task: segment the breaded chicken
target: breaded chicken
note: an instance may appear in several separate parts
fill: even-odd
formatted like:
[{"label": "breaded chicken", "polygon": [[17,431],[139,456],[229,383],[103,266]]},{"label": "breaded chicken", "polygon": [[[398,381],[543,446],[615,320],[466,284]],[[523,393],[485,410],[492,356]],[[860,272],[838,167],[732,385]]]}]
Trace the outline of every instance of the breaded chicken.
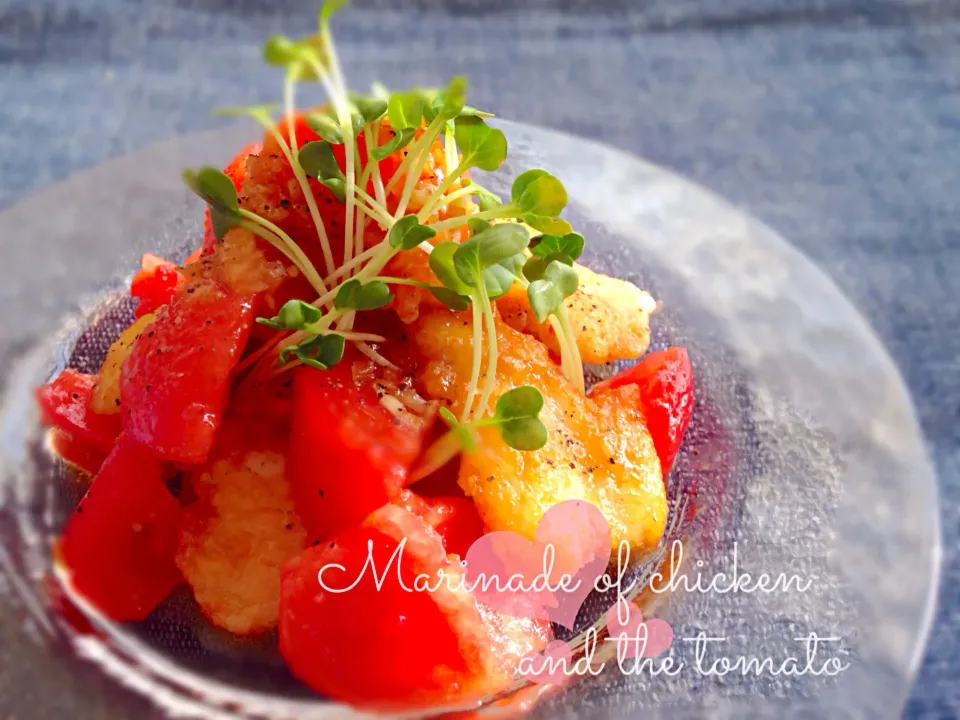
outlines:
[{"label": "breaded chicken", "polygon": [[[498,350],[497,381],[490,408],[501,394],[520,385],[532,385],[541,390],[545,400],[540,416],[549,433],[548,445],[535,452],[521,452],[506,446],[495,429],[484,428],[477,451],[464,455],[458,483],[473,498],[488,529],[514,531],[532,539],[539,519],[545,511],[563,500],[578,499],[589,501],[605,515],[611,527],[613,548],[626,539],[635,550],[648,550],[660,540],[668,515],[659,461],[641,415],[635,388],[623,388],[603,395],[599,402],[579,394],[548,355],[547,349],[534,337],[519,332],[498,320]],[[429,397],[447,402],[456,415],[465,401],[472,365],[472,330],[468,316],[441,312],[425,315],[413,327],[413,338],[426,361],[419,374],[422,389]]]},{"label": "breaded chicken", "polygon": [[221,442],[219,455],[207,468],[193,476],[193,488],[199,499],[185,509],[176,561],[204,614],[216,625],[238,635],[252,635],[270,630],[277,625],[280,591],[280,567],[306,547],[307,535],[297,515],[284,472],[285,461],[282,446],[272,449],[224,450]]},{"label": "breaded chicken", "polygon": [[[656,308],[656,303],[650,295],[629,282],[594,272],[580,265],[575,265],[580,284],[579,289],[566,300],[568,316],[583,362],[597,364],[639,357],[648,349],[650,336],[650,317]],[[505,323],[517,330],[534,335],[556,355],[560,352],[555,331],[549,322],[539,323],[529,304],[526,293],[518,283],[496,303]]]}]

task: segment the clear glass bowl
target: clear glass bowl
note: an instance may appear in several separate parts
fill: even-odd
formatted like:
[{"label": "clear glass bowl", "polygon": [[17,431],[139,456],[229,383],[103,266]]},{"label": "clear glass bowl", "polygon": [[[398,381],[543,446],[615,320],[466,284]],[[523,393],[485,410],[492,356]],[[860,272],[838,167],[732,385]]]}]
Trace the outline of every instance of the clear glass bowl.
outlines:
[{"label": "clear glass bowl", "polygon": [[[589,239],[584,264],[647,287],[663,304],[655,318],[654,346],[685,345],[694,363],[697,401],[687,440],[669,481],[672,519],[664,547],[681,540],[684,556],[671,593],[640,595],[645,612],[668,620],[675,630],[670,655],[684,666],[676,675],[622,674],[613,660],[603,673],[560,689],[523,686],[485,706],[478,714],[554,717],[633,716],[878,717],[898,715],[913,680],[929,625],[940,556],[935,480],[906,391],[891,361],[865,322],[825,276],[773,232],[691,183],[612,148],[539,128],[501,122],[510,142],[510,161],[487,182],[503,192],[518,169],[545,167],[566,182],[571,202],[567,217]],[[145,250],[181,259],[201,238],[201,208],[179,183],[181,167],[224,162],[256,132],[246,125],[178,138],[110,162],[39,191],[0,215],[0,291],[5,387],[0,419],[0,638],[0,693],[15,716],[96,718],[156,714],[195,717],[340,718],[360,715],[313,697],[289,675],[267,639],[238,644],[202,623],[187,593],[172,599],[142,624],[120,627],[89,616],[95,632],[80,632],[50,607],[50,544],[81,490],[44,449],[31,389],[67,364],[93,371],[131,306],[117,292]],[[790,592],[725,592],[719,573],[796,577]],[[772,663],[758,673],[709,673],[721,656],[733,664],[740,656]],[[580,630],[602,616],[612,598],[592,597],[580,614]],[[772,672],[791,656],[807,671],[790,677]],[[847,667],[832,678],[820,672],[829,657]],[[820,639],[812,663],[806,662],[811,633]],[[707,643],[698,663],[696,636],[720,639]]]}]

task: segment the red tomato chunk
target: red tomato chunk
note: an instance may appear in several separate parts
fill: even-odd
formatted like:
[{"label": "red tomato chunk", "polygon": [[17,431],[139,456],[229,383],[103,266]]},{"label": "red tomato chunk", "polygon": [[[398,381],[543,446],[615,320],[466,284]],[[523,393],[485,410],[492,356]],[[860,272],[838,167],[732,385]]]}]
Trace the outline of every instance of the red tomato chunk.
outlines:
[{"label": "red tomato chunk", "polygon": [[170,304],[160,311],[156,320],[143,331],[123,365],[121,379],[124,430],[134,439],[150,448],[162,459],[185,464],[202,463],[209,454],[228,399],[230,374],[243,351],[253,320],[253,306],[250,298],[231,293],[221,284],[206,279],[181,287]]},{"label": "red tomato chunk", "polygon": [[173,560],[181,507],[164,484],[160,464],[148,450],[122,435],[66,526],[60,542],[60,556],[71,574],[73,586],[102,612],[117,621],[142,620],[180,583],[180,575]]},{"label": "red tomato chunk", "polygon": [[408,482],[409,469],[420,453],[426,432],[426,422],[409,412],[399,420],[382,404],[372,381],[357,383],[353,377],[351,360],[346,358],[327,372],[303,366],[295,371],[293,428],[288,460],[288,472],[299,512],[312,539],[325,539],[361,522],[368,514],[394,499]]},{"label": "red tomato chunk", "polygon": [[75,442],[102,453],[110,453],[121,430],[119,415],[100,415],[91,410],[91,399],[98,376],[84,374],[72,369],[65,369],[56,379],[36,390],[36,397],[41,410],[42,424],[55,428],[68,436]]},{"label": "red tomato chunk", "polygon": [[134,277],[131,284],[131,296],[139,299],[135,314],[138,318],[155,311],[170,302],[178,286],[185,279],[174,263],[146,252],[143,256],[141,263],[141,269]]},{"label": "red tomato chunk", "polygon": [[635,384],[640,392],[643,414],[660,461],[665,481],[681,444],[693,410],[693,375],[690,361],[686,348],[673,347],[666,350],[648,354],[636,365],[593,387],[589,394],[594,395],[625,385]]}]

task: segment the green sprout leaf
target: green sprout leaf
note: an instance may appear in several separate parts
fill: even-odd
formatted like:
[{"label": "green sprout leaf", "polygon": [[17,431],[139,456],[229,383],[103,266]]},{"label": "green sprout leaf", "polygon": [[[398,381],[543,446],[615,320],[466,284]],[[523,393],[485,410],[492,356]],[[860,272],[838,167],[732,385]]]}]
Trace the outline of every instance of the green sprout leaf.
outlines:
[{"label": "green sprout leaf", "polygon": [[492,226],[488,229],[471,237],[457,248],[453,256],[454,267],[461,280],[466,284],[475,285],[484,271],[522,252],[529,244],[529,236],[525,228],[515,223],[504,223]]},{"label": "green sprout leaf", "polygon": [[469,309],[471,299],[467,296],[461,295],[446,287],[426,285],[425,288],[440,302],[449,309],[455,312],[461,312]]},{"label": "green sprout leaf", "polygon": [[325,142],[332,144],[344,144],[341,126],[339,122],[328,114],[321,112],[309,113],[306,117],[306,121],[311,130],[318,134]]},{"label": "green sprout leaf", "polygon": [[336,309],[349,310],[370,310],[380,308],[389,304],[394,297],[386,283],[379,280],[374,280],[365,284],[361,283],[359,279],[351,279],[341,285],[335,299],[334,305]]},{"label": "green sprout leaf", "polygon": [[333,15],[349,4],[350,0],[324,0],[320,8],[319,16],[319,20],[321,27],[327,25]]},{"label": "green sprout leaf", "polygon": [[365,95],[351,92],[347,96],[357,110],[362,119],[364,124],[369,124],[381,118],[386,114],[388,107],[388,101],[379,97]]},{"label": "green sprout leaf", "polygon": [[544,322],[548,316],[558,311],[567,297],[573,294],[579,288],[579,279],[577,273],[571,266],[559,261],[553,261],[546,267],[542,279],[532,282],[527,289],[529,302],[536,315],[538,322]]},{"label": "green sprout leaf", "polygon": [[[554,218],[558,216],[567,205],[568,199],[566,191],[562,183],[555,177],[543,171],[533,170],[523,174],[515,181],[512,190],[512,198],[525,214]],[[530,175],[538,172],[543,174]]]},{"label": "green sprout leaf", "polygon": [[345,176],[340,168],[329,142],[313,141],[305,144],[300,150],[298,158],[302,168],[307,175],[321,180],[336,179],[342,180]]},{"label": "green sprout leaf", "polygon": [[339,362],[343,357],[345,346],[344,337],[334,334],[315,336],[297,345],[287,346],[281,350],[279,362],[284,364],[290,361],[291,356],[295,356],[306,365],[321,370],[328,370]]},{"label": "green sprout leaf", "polygon": [[283,305],[275,318],[257,318],[255,322],[279,330],[304,330],[321,319],[323,313],[317,308],[300,300],[291,300]]},{"label": "green sprout leaf", "polygon": [[484,118],[495,117],[494,113],[487,112],[465,104],[460,111],[457,117],[477,117]]},{"label": "green sprout leaf", "polygon": [[476,443],[474,435],[469,429],[459,422],[450,410],[445,407],[440,407],[438,412],[441,417],[448,425],[465,452],[472,452],[476,450]]},{"label": "green sprout leaf", "polygon": [[214,233],[220,241],[229,229],[238,225],[242,222],[236,189],[232,181],[222,172],[215,168],[207,166],[195,171],[188,169],[184,170],[182,174],[183,180],[191,190],[205,201],[209,206]]},{"label": "green sprout leaf", "polygon": [[464,107],[468,82],[465,76],[460,75],[452,78],[447,87],[433,98],[427,113],[427,119],[432,122],[438,116],[445,120],[451,120],[461,115]]},{"label": "green sprout leaf", "polygon": [[375,148],[371,151],[371,155],[375,160],[379,161],[408,145],[414,139],[416,131],[414,128],[406,128],[394,132],[393,138],[386,143]]},{"label": "green sprout leaf", "polygon": [[470,218],[467,222],[468,229],[472,235],[475,235],[491,228],[491,224],[487,221],[481,218]]},{"label": "green sprout leaf", "polygon": [[479,209],[483,212],[496,209],[503,206],[501,198],[491,191],[471,181],[471,186],[478,203]]},{"label": "green sprout leaf", "polygon": [[387,238],[391,247],[400,250],[411,250],[417,247],[423,242],[432,238],[436,235],[436,231],[429,227],[420,223],[416,215],[406,215],[398,220],[391,229]]},{"label": "green sprout leaf", "polygon": [[328,188],[333,194],[339,203],[343,204],[346,200],[346,184],[343,178],[320,179],[321,184]]},{"label": "green sprout leaf", "polygon": [[429,266],[442,285],[458,295],[469,296],[472,291],[470,285],[463,282],[455,268],[454,255],[461,246],[450,241],[437,244],[429,256]]},{"label": "green sprout leaf", "polygon": [[489,127],[482,118],[473,116],[457,118],[456,123],[455,138],[458,150],[462,155],[461,163],[469,167],[475,167],[487,171],[493,171],[499,168],[507,154],[507,141],[502,131]]},{"label": "green sprout leaf", "polygon": [[560,218],[553,218],[532,214],[525,214],[522,219],[525,223],[536,230],[546,234],[559,235],[564,235],[572,232],[572,226],[566,221]]},{"label": "green sprout leaf", "polygon": [[532,282],[543,279],[547,268],[551,262],[556,261],[560,262],[569,266],[573,266],[573,261],[569,256],[564,253],[556,252],[558,253],[552,253],[544,257],[535,255],[527,260],[522,268],[522,274],[527,280]]},{"label": "green sprout leaf", "polygon": [[391,94],[387,112],[391,127],[397,131],[409,128],[414,129],[420,128],[426,104],[422,92],[416,89]]},{"label": "green sprout leaf", "polygon": [[276,67],[286,67],[303,60],[303,47],[297,42],[283,35],[271,35],[262,47],[262,57],[267,64]]},{"label": "green sprout leaf", "polygon": [[579,258],[582,253],[585,242],[583,236],[578,233],[568,233],[562,236],[550,235],[543,235],[530,247],[531,251],[534,255],[545,257],[556,254],[561,254],[569,258],[571,262]]},{"label": "green sprout leaf", "polygon": [[497,421],[502,438],[507,445],[520,451],[534,451],[544,447],[548,438],[547,429],[538,416],[544,405],[543,397],[539,390],[532,386],[521,386],[504,393],[497,401],[493,420]]}]

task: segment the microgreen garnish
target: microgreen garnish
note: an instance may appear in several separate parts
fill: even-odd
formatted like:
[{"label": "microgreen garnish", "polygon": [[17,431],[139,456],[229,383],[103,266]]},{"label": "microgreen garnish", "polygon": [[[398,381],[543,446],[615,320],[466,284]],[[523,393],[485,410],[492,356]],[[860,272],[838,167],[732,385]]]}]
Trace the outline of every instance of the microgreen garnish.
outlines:
[{"label": "microgreen garnish", "polygon": [[544,322],[549,315],[559,312],[566,298],[573,294],[578,289],[579,279],[575,270],[569,265],[559,260],[553,260],[546,267],[542,278],[531,282],[527,290],[529,302],[539,322]]},{"label": "microgreen garnish", "polygon": [[421,224],[416,215],[408,215],[396,221],[388,234],[387,239],[390,246],[398,250],[412,250],[422,243],[435,237],[436,231],[429,227]]},{"label": "microgreen garnish", "polygon": [[404,128],[395,132],[393,138],[383,145],[374,148],[371,152],[371,156],[376,160],[382,160],[388,156],[410,144],[415,136],[415,128]]},{"label": "microgreen garnish", "polygon": [[543,396],[537,388],[528,385],[515,388],[503,394],[498,400],[493,415],[462,423],[445,407],[440,408],[439,413],[450,429],[427,449],[419,465],[412,472],[413,481],[419,480],[447,464],[460,452],[473,453],[477,448],[477,430],[486,427],[493,427],[498,430],[501,438],[507,446],[520,451],[535,451],[544,447],[548,439],[548,430],[539,417],[544,404]]},{"label": "microgreen garnish", "polygon": [[351,279],[341,285],[337,294],[334,305],[337,310],[370,310],[384,307],[390,303],[394,297],[386,283],[380,280],[374,280],[364,284],[359,279]]},{"label": "microgreen garnish", "polygon": [[[574,263],[583,251],[583,240],[560,216],[569,200],[561,182],[544,169],[527,170],[516,178],[507,201],[467,177],[471,169],[490,171],[500,168],[509,151],[505,133],[485,121],[493,115],[466,104],[467,80],[459,75],[439,89],[413,88],[392,93],[376,83],[367,94],[347,92],[329,26],[332,15],[347,4],[347,0],[329,0],[321,5],[316,32],[299,39],[273,35],[262,47],[264,61],[283,70],[282,103],[221,110],[220,114],[249,116],[263,125],[289,163],[315,225],[326,271],[321,274],[299,244],[275,224],[241,204],[231,179],[210,167],[184,173],[185,182],[208,204],[218,240],[235,227],[245,228],[281,251],[312,285],[319,296],[311,303],[298,299],[286,303],[273,318],[257,318],[257,322],[284,333],[250,362],[258,368],[276,359],[283,370],[301,364],[320,369],[330,368],[343,357],[345,341],[355,342],[362,353],[383,365],[389,363],[364,342],[382,342],[383,338],[352,331],[356,312],[386,307],[394,298],[390,285],[412,285],[426,290],[451,311],[471,313],[473,340],[473,365],[460,420],[445,409],[440,412],[451,428],[447,443],[470,448],[477,429],[494,425],[510,448],[533,451],[546,443],[546,429],[538,418],[544,399],[534,387],[517,388],[501,396],[491,414],[488,407],[496,386],[498,332],[491,303],[520,283],[539,322],[549,321],[557,332],[564,374],[583,390],[582,367],[564,302],[579,287]],[[405,252],[429,252],[429,264],[439,284],[382,275],[392,257]],[[315,83],[325,90],[330,102],[302,117],[320,141],[297,139],[296,91],[300,83]],[[320,214],[312,178],[325,185],[345,208],[343,227],[327,228]],[[414,192],[431,158],[436,158],[439,183],[426,197]],[[466,225],[470,237],[461,244],[449,241],[442,234]],[[381,161],[390,156],[401,158],[391,177],[381,177]],[[344,238],[342,257],[334,258],[330,238]],[[530,228],[544,234],[530,245]],[[381,240],[372,244],[366,240],[377,231]],[[474,197],[480,212],[468,203]]]},{"label": "microgreen garnish", "polygon": [[334,366],[342,359],[345,348],[345,340],[343,336],[333,334],[315,336],[297,345],[292,345],[285,347],[281,350],[279,359],[281,363],[288,363],[294,355],[302,364],[321,370],[327,370]]},{"label": "microgreen garnish", "polygon": [[275,318],[256,318],[257,323],[279,330],[304,330],[321,320],[322,314],[321,310],[305,302],[296,299],[287,302],[280,310]]}]

